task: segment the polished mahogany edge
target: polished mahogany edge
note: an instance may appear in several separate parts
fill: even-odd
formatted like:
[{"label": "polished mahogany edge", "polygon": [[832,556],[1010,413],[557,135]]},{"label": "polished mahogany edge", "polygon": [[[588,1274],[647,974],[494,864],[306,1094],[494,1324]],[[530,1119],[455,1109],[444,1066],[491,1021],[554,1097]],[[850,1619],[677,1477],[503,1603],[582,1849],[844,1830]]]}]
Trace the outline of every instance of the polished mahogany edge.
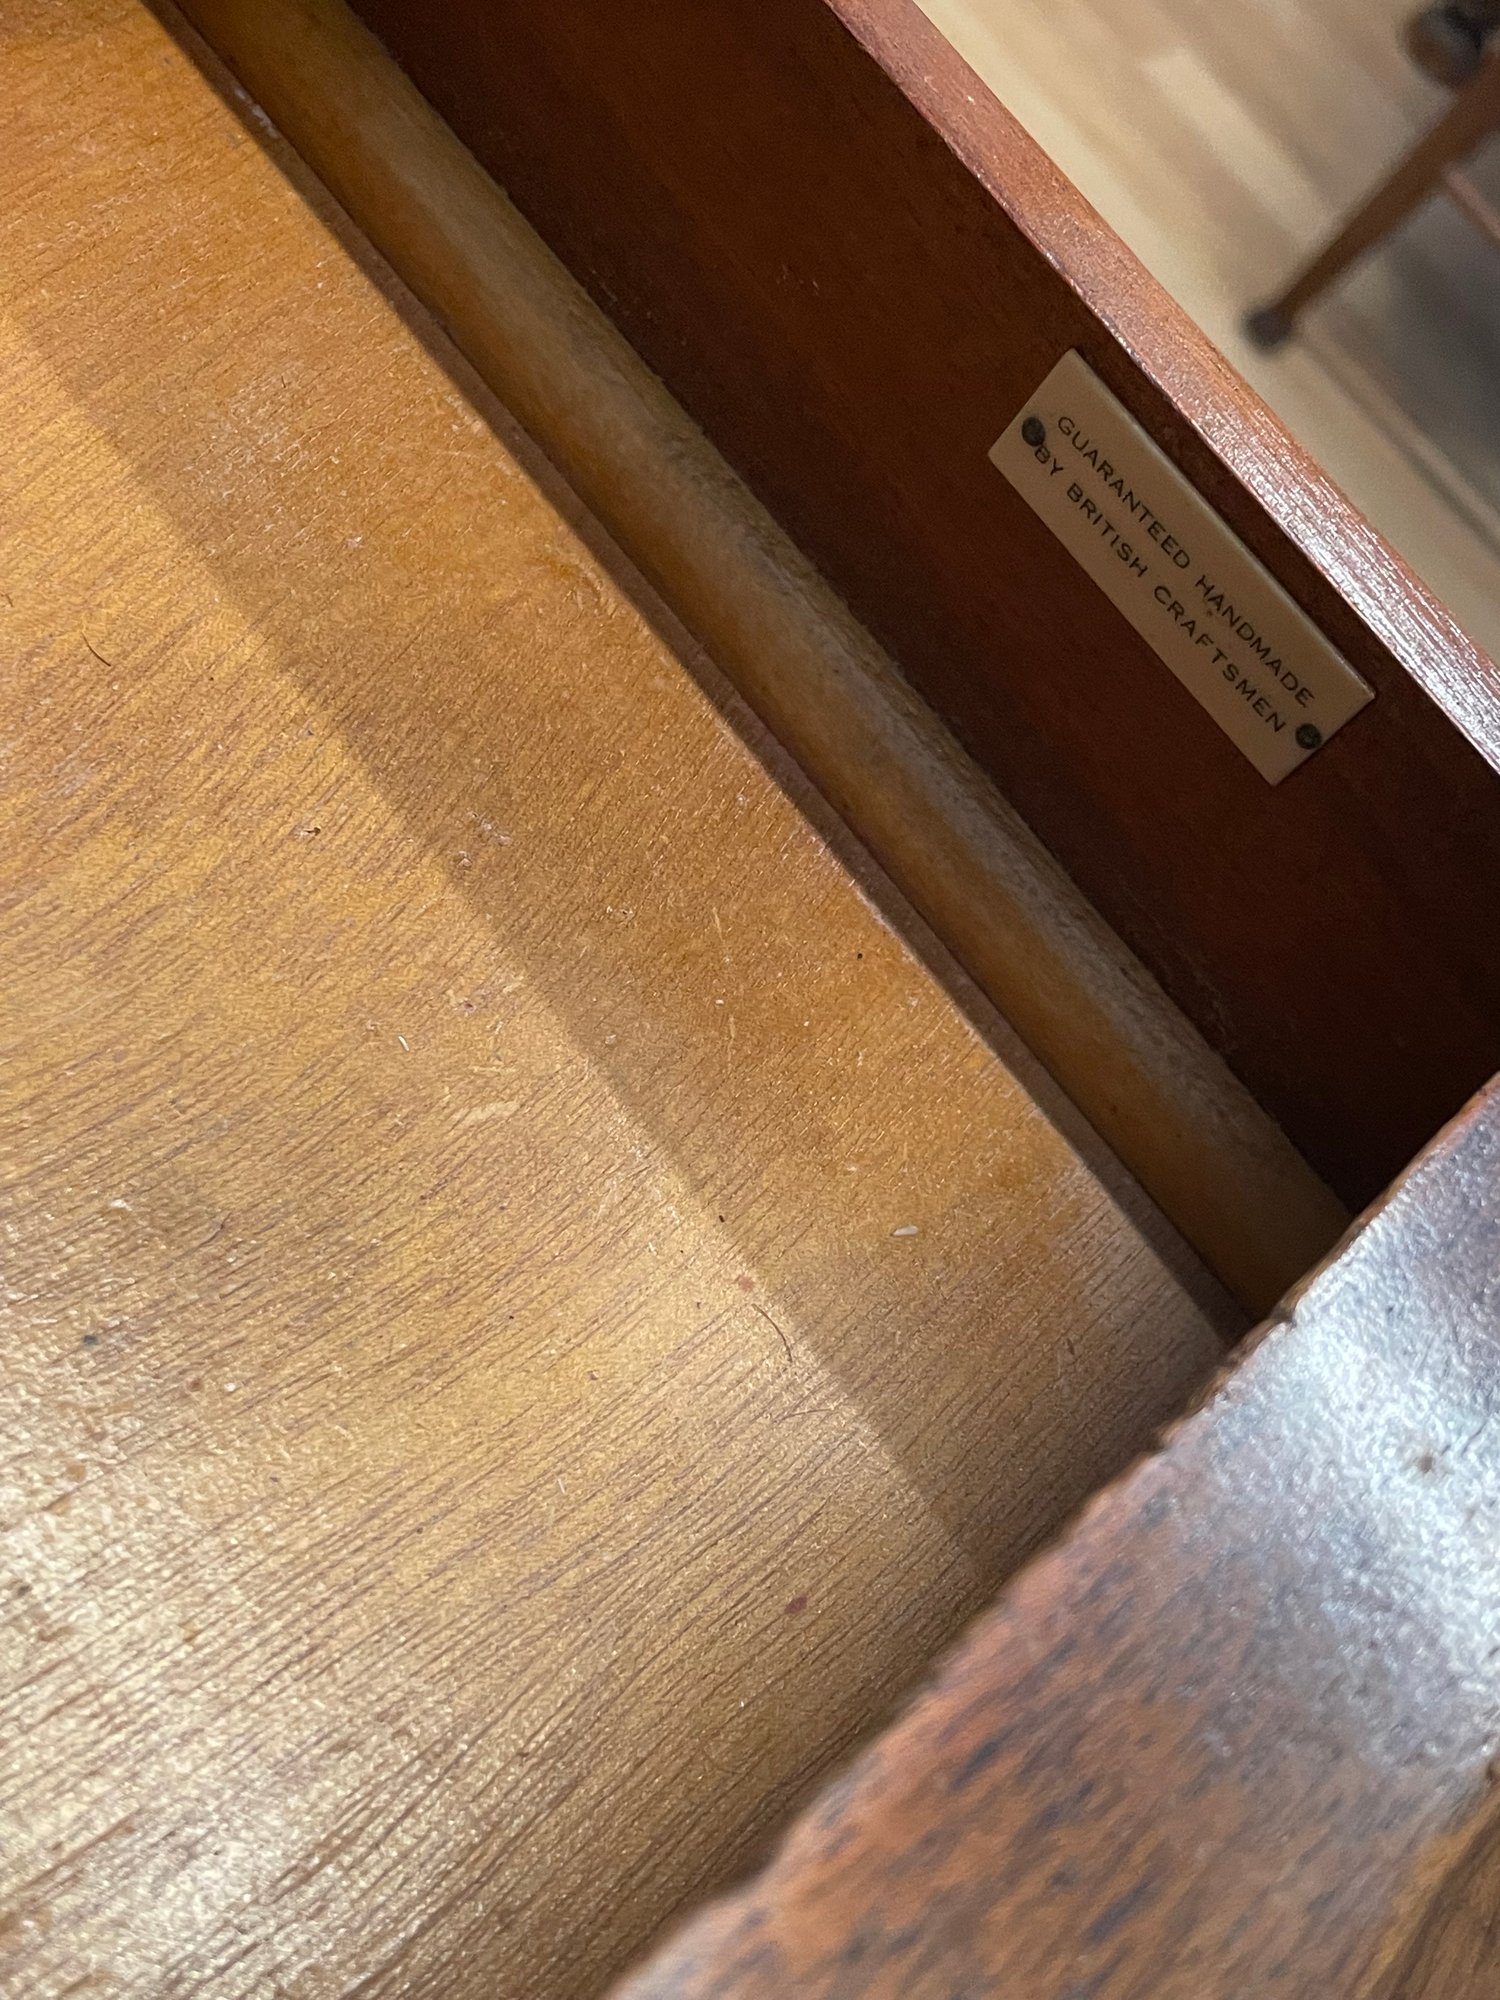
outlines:
[{"label": "polished mahogany edge", "polygon": [[1389,1972],[1411,1962],[1447,1890],[1491,1845],[1500,1721],[1500,1200],[1500,1087],[1468,1109],[1261,1334],[1247,1357],[1152,1457],[1095,1499],[1067,1537],[1021,1575],[906,1713],[797,1823],[760,1878],[692,1920],[619,2000],[926,2000],[1024,1994],[1028,2000],[1225,2000],[1238,1996],[1387,1993]]},{"label": "polished mahogany edge", "polygon": [[[542,8],[532,0],[359,0],[358,11],[902,667],[1099,909],[1319,1171],[1350,1202],[1366,1201],[1500,1064],[1500,730],[1492,671],[908,0],[605,0],[590,9]],[[1378,699],[1281,788],[1268,788],[986,461],[988,447],[1066,348],[1076,346],[1378,691]]]}]

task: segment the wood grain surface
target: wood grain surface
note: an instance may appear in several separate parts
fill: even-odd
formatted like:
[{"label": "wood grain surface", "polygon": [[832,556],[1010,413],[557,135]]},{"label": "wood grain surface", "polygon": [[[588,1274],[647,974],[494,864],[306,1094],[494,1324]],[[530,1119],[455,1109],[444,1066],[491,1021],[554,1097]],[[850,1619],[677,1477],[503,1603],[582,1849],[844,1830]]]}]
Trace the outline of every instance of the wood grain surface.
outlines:
[{"label": "wood grain surface", "polygon": [[642,584],[385,271],[325,214],[132,0],[15,0],[0,18],[0,543],[6,837],[0,851],[0,1223],[6,1245],[0,1345],[0,1988],[16,1994],[577,1996],[596,1989],[684,1897],[722,1880],[815,1774],[871,1724],[1008,1570],[1178,1405],[1237,1321],[1221,1295],[969,989],[963,1009],[904,940],[914,921]]},{"label": "wood grain surface", "polygon": [[1500,1089],[1463,1118],[1265,1332],[1254,1350],[1158,1454],[1096,1500],[1070,1535],[1015,1582],[908,1713],[809,1810],[759,1879],[693,1924],[620,1995],[627,2000],[1212,2000],[1482,2000],[1493,1992],[1500,1816],[1500,1615],[1497,1252],[1500,1248]]},{"label": "wood grain surface", "polygon": [[[610,0],[585,10],[510,0],[360,0],[356,8],[673,389],[1101,910],[1339,1194],[1363,1203],[1500,1064],[1500,950],[1491,916],[1500,896],[1500,684],[1489,665],[907,0]],[[1077,348],[1378,690],[1378,700],[1285,786],[1268,788],[986,461],[989,447],[1066,349]]]},{"label": "wood grain surface", "polygon": [[653,375],[342,0],[189,0],[193,20],[407,283],[438,316],[486,380],[691,629],[1155,1201],[1256,1318],[1336,1242],[1350,1218],[1275,1125],[1114,934]]},{"label": "wood grain surface", "polygon": [[1500,1824],[1493,1813],[1482,1816],[1473,1841],[1449,1866],[1440,1865],[1425,1896],[1409,1942],[1397,1956],[1388,1976],[1376,1982],[1373,2000],[1483,2000],[1496,1989],[1496,1968],[1500,1963]]}]

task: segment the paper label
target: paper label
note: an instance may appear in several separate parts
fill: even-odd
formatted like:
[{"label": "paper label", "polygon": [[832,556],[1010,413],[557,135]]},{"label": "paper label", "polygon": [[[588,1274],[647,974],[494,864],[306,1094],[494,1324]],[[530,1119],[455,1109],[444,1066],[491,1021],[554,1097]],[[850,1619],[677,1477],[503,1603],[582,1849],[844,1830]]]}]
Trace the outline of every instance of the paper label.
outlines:
[{"label": "paper label", "polygon": [[1374,693],[1074,351],[1062,359],[993,447],[991,460],[1265,780],[1276,785],[1318,751]]}]

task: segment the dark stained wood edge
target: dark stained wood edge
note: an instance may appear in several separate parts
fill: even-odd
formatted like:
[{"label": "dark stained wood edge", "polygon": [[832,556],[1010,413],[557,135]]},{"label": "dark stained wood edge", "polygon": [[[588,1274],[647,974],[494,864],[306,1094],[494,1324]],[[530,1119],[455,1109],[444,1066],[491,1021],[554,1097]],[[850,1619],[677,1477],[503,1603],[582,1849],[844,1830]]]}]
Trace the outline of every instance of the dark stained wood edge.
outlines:
[{"label": "dark stained wood edge", "polygon": [[1433,1985],[1433,1967],[1464,1954],[1451,1901],[1484,1872],[1480,1917],[1491,1912],[1500,1698],[1500,1087],[1463,1115],[1261,1335],[1252,1352],[1154,1456],[1096,1499],[1066,1539],[1025,1571],[912,1707],[798,1823],[759,1879],[698,1917],[620,1995],[626,2000],[945,2000],[1024,1995],[1030,2000],[1287,2000],[1293,1995],[1478,2000],[1478,1989]]},{"label": "dark stained wood edge", "polygon": [[[360,0],[359,11],[989,772],[1101,911],[1320,1171],[1348,1200],[1366,1200],[1500,1063],[1500,701],[1494,672],[907,0],[606,0],[582,9],[524,0]],[[1066,348],[1077,347],[1380,693],[1374,704],[1278,790],[1266,786],[986,462],[991,442]]]}]

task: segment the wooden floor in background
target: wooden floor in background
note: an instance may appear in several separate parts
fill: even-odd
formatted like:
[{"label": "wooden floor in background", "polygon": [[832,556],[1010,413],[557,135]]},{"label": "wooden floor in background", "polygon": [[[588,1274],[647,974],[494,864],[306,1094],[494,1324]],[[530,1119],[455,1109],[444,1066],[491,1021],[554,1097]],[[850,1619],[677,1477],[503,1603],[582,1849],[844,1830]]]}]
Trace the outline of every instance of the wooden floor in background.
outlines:
[{"label": "wooden floor in background", "polygon": [[1308,248],[1371,186],[1443,107],[1447,95],[1414,70],[1399,41],[1407,0],[1065,0],[924,0],[927,11],[1019,119],[1489,651],[1500,651],[1500,256],[1442,202],[1432,203],[1308,317],[1295,343],[1275,357],[1257,353],[1239,330],[1243,310],[1274,291]]}]

